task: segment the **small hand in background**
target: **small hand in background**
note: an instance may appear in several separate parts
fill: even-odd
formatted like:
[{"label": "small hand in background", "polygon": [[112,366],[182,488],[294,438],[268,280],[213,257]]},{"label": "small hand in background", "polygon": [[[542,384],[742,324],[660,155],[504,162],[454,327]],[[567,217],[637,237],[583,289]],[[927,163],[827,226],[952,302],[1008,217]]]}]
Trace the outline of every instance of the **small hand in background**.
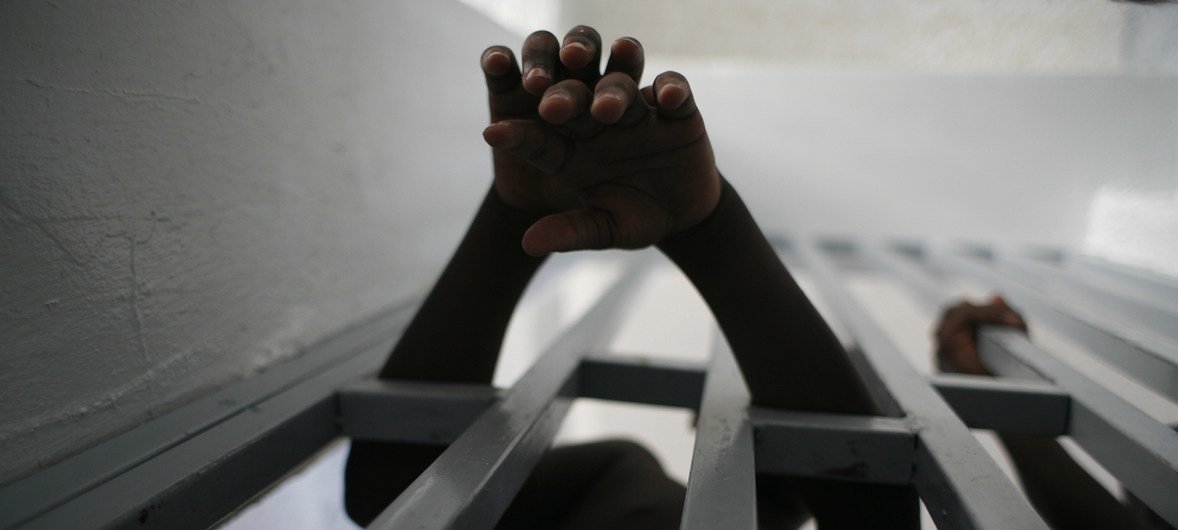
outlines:
[{"label": "small hand in background", "polygon": [[934,334],[936,341],[936,355],[940,371],[977,375],[992,375],[982,363],[977,346],[977,332],[980,325],[1008,326],[1027,332],[1027,326],[1022,316],[1008,305],[1002,297],[994,295],[987,305],[977,305],[962,301],[944,311]]},{"label": "small hand in background", "polygon": [[484,131],[484,138],[495,150],[495,187],[501,198],[514,208],[544,215],[525,233],[522,243],[525,251],[533,255],[572,250],[608,248],[639,248],[652,245],[699,223],[713,211],[720,198],[721,181],[705,129],[686,78],[672,71],[659,75],[651,86],[640,89],[638,84],[644,64],[642,46],[632,37],[614,41],[604,75],[600,74],[601,38],[595,30],[581,25],[569,32],[560,46],[550,32],[534,32],[524,43],[522,73],[508,48],[497,45],[484,52],[482,63],[491,95],[492,125]]}]

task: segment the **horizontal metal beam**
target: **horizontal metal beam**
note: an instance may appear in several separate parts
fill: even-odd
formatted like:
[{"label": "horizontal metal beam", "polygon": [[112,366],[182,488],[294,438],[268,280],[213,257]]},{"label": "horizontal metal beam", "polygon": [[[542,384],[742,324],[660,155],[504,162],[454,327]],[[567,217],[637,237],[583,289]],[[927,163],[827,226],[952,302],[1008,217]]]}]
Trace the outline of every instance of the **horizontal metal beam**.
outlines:
[{"label": "horizontal metal beam", "polygon": [[721,334],[717,332],[716,347],[707,373],[699,415],[681,528],[685,530],[700,530],[727,529],[737,530],[757,528],[757,512],[755,482],[756,467],[753,432],[748,416],[750,397],[730,349]]},{"label": "horizontal metal beam", "polygon": [[298,358],[270,367],[265,373],[233,385],[110,440],[0,491],[0,528],[75,528],[108,527],[161,528],[204,528],[221,519],[340,433],[335,418],[334,388],[376,370],[411,315],[416,300],[381,313],[314,346]]},{"label": "horizontal metal beam", "polygon": [[755,408],[750,413],[755,435],[756,471],[762,473],[894,484],[907,484],[911,482],[917,436],[906,420],[882,417],[822,414]]},{"label": "horizontal metal beam", "polygon": [[432,383],[413,381],[393,381],[368,379],[341,389],[339,393],[340,419],[344,435],[356,440],[387,441],[448,445],[460,436],[491,404],[501,393],[489,385],[461,383]]},{"label": "horizontal metal beam", "polygon": [[820,249],[808,244],[799,244],[793,248],[805,262],[824,299],[851,332],[869,362],[900,406],[918,427],[918,440],[913,482],[938,526],[958,528],[1047,528],[1046,524],[1026,499],[980,445],[967,428],[925,379],[915,370],[882,329],[850,293]]},{"label": "horizontal metal beam", "polygon": [[606,355],[595,355],[583,359],[580,368],[580,397],[592,398],[635,403],[686,408],[696,410],[700,407],[705,376],[704,367],[697,364],[634,356]]},{"label": "horizontal metal beam", "polygon": [[573,327],[562,335],[501,399],[496,401],[456,440],[389,506],[369,525],[370,529],[431,528],[491,528],[498,521],[555,435],[577,389],[574,374],[586,352],[601,349],[610,338],[621,319],[624,304],[635,291],[638,280],[648,268],[648,259],[631,267]]},{"label": "horizontal metal beam", "polygon": [[930,379],[936,389],[959,417],[971,428],[1049,436],[1061,436],[1067,433],[1070,405],[1070,396],[1053,385],[1035,381],[962,375],[940,375]]}]

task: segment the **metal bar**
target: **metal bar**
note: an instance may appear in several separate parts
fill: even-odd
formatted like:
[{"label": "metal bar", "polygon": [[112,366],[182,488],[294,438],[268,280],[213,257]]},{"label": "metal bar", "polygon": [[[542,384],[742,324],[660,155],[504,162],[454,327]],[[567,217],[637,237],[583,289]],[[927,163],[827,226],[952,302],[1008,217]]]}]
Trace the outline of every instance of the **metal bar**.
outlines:
[{"label": "metal bar", "polygon": [[[867,390],[875,407],[883,416],[898,417],[904,416],[905,412],[896,400],[879,372],[873,368],[872,363],[861,350],[860,345],[841,337],[848,358],[853,368]],[[856,259],[856,249],[853,243],[844,239],[822,239],[817,245],[825,254],[838,257],[841,264],[855,267],[860,265]],[[805,253],[794,253],[804,265],[810,265],[805,262]],[[804,246],[808,244],[804,241],[798,241],[796,246]]]},{"label": "metal bar", "polygon": [[[860,253],[878,268],[888,272],[896,279],[917,294],[914,301],[923,306],[930,315],[937,315],[958,301],[959,296],[947,290],[943,284],[932,276],[929,271],[918,266],[910,259],[901,258],[896,252],[873,244],[865,244],[859,247]],[[992,367],[1005,378],[1013,378],[1031,380],[1042,380],[1041,376],[1028,367],[1009,355],[995,354],[987,354],[983,359],[986,365]]]},{"label": "metal bar", "polygon": [[990,329],[979,333],[979,349],[1001,349],[1030,365],[1071,395],[1072,405],[1068,434],[1142,501],[1172,525],[1178,525],[1178,503],[1174,502],[1178,492],[1178,433],[1142,412],[1103,387],[1080,374],[1053,356],[1033,345],[1023,334],[1012,330]]},{"label": "metal bar", "polygon": [[911,481],[917,439],[906,420],[882,417],[822,414],[753,408],[750,413],[755,435],[756,472],[765,473],[878,483],[907,484]]},{"label": "metal bar", "polygon": [[843,321],[861,346],[864,353],[899,404],[917,425],[918,442],[913,481],[938,526],[957,528],[1046,528],[1045,524],[1028,502],[994,462],[948,405],[913,367],[840,281],[831,264],[811,245],[799,244],[794,248],[811,267],[810,272],[827,302]]},{"label": "metal bar", "polygon": [[580,397],[593,398],[635,403],[676,407],[699,410],[705,377],[704,368],[695,364],[633,356],[629,357],[614,355],[594,355],[582,360],[580,371]]},{"label": "metal bar", "polygon": [[369,525],[370,529],[433,528],[490,528],[498,521],[554,436],[576,390],[576,371],[584,354],[603,346],[619,323],[623,305],[632,293],[649,260],[644,260],[610,288],[590,311],[567,332],[563,334],[502,399],[495,402],[388,507]]},{"label": "metal bar", "polygon": [[[1172,524],[1178,523],[1178,505],[1172,501],[1178,490],[1178,436],[1166,426],[1148,416],[1103,387],[1083,376],[1049,353],[1035,346],[1020,332],[998,328],[985,328],[979,334],[979,346],[983,355],[997,351],[1017,359],[1051,381],[1070,396],[1071,404],[1067,434],[1094,456],[1127,487],[1156,512]],[[936,261],[939,267],[962,272],[974,271],[978,266],[958,257],[942,256]],[[940,289],[916,289],[920,295],[931,301],[940,301],[951,295],[943,285]]]},{"label": "metal bar", "polygon": [[935,388],[961,419],[971,428],[1051,436],[1066,435],[1069,418],[1070,397],[1053,385],[1030,381],[962,375],[940,375],[930,379]]},{"label": "metal bar", "polygon": [[[126,491],[112,490],[108,483],[122,476],[142,476],[138,468],[156,460],[174,463],[184,451],[172,452],[186,444],[199,444],[197,438],[237,418],[256,415],[255,406],[318,377],[328,370],[359,354],[365,358],[387,351],[408,320],[416,300],[385,311],[312,347],[303,355],[270,368],[263,374],[229,387],[105,442],[56,465],[0,490],[0,528],[15,528],[26,522],[35,527],[45,523],[28,523],[41,515],[40,521],[63,521],[60,515],[51,515],[56,508],[82,517],[58,528],[75,527],[81,520],[88,526],[100,526],[105,519],[109,524],[135,510],[134,506],[149,506],[155,493],[138,486],[150,483],[160,485],[183,481],[183,475],[167,473]],[[153,510],[174,509],[188,502],[171,491],[166,497],[180,502],[159,503]],[[78,506],[99,506],[107,519],[78,512]],[[378,361],[373,356],[365,366],[374,370]],[[241,493],[241,500],[249,499],[255,492]],[[234,431],[250,437],[259,434]],[[61,508],[73,500],[72,508]],[[214,521],[226,512],[213,515]],[[251,438],[241,438],[245,444]]]},{"label": "metal bar", "polygon": [[382,343],[275,396],[250,406],[238,414],[111,479],[20,527],[31,529],[55,529],[79,527],[189,529],[207,528],[278,479],[340,434],[337,416],[336,389],[376,370],[388,354],[388,346]]},{"label": "metal bar", "polygon": [[1116,292],[1104,290],[1089,283],[1082,283],[1074,280],[1057,268],[1011,253],[997,253],[994,262],[996,268],[1017,281],[1052,295],[1066,306],[1084,306],[1128,328],[1140,328],[1173,344],[1178,343],[1178,316],[1167,312],[1163,307],[1126,297]]},{"label": "metal bar", "polygon": [[497,389],[488,385],[460,383],[435,383],[412,381],[391,381],[375,379],[367,379],[339,390],[340,418],[344,435],[355,440],[390,441],[437,444],[444,445],[453,442],[484,412],[499,395]]},{"label": "metal bar", "polygon": [[704,385],[681,528],[685,530],[742,529],[757,529],[757,514],[755,484],[756,467],[753,431],[748,415],[750,398],[736,362],[721,333],[717,333],[716,344]]},{"label": "metal bar", "polygon": [[1034,319],[1057,329],[1063,334],[1086,345],[1091,351],[1137,380],[1171,399],[1178,399],[1178,349],[1149,336],[1124,327],[1081,306],[1061,304],[993,271],[974,260],[949,252],[938,252],[929,256],[930,264],[974,277],[1001,290],[1006,298]]},{"label": "metal bar", "polygon": [[1129,293],[1139,298],[1168,307],[1172,314],[1178,314],[1178,279],[1163,276],[1144,270],[1110,262],[1096,258],[1071,254],[1065,254],[1061,262],[1064,270],[1085,282],[1098,282],[1113,291]]},{"label": "metal bar", "polygon": [[[340,418],[344,435],[352,439],[440,444],[445,446],[457,439],[504,392],[488,385],[457,383],[439,383],[366,379],[339,390]],[[665,360],[651,360],[637,356],[597,355],[582,359],[579,370],[578,397],[646,404],[698,409],[705,373],[699,365]]]}]

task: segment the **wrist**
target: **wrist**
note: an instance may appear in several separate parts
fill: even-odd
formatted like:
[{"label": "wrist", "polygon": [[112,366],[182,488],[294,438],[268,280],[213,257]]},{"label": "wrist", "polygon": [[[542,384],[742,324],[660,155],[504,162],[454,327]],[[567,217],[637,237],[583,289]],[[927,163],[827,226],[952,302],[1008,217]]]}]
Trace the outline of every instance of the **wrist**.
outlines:
[{"label": "wrist", "polygon": [[529,208],[520,204],[520,201],[513,199],[510,194],[505,194],[498,183],[493,183],[485,199],[483,207],[487,210],[489,214],[505,222],[509,225],[520,229],[520,236],[529,227],[547,213],[538,209]]},{"label": "wrist", "polygon": [[658,248],[672,258],[679,252],[703,245],[707,247],[709,242],[718,240],[733,230],[734,221],[740,217],[740,213],[745,208],[737,192],[725,178],[717,172],[714,182],[714,190],[710,206],[699,220],[678,231],[657,244]]}]

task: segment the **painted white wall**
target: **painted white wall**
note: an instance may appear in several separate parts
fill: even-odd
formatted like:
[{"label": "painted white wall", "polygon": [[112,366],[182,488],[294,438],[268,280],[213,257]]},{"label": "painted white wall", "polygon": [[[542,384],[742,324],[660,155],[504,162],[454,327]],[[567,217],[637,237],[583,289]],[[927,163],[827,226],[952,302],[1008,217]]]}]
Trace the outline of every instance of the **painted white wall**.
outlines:
[{"label": "painted white wall", "polygon": [[487,120],[478,57],[487,43],[513,41],[506,32],[457,2],[156,2],[6,1],[0,9],[0,345],[0,483],[8,482],[234,379],[249,376],[361,317],[422,290],[448,256],[489,183],[489,155],[479,135]]},{"label": "painted white wall", "polygon": [[694,59],[769,61],[793,67],[920,73],[1055,75],[1125,73],[1178,74],[1176,27],[1178,23],[1178,5],[1145,5],[1107,0],[744,0],[651,0],[637,3],[624,0],[462,0],[522,36],[538,28],[560,33],[577,24],[588,24],[616,35],[638,36],[654,53]]}]

